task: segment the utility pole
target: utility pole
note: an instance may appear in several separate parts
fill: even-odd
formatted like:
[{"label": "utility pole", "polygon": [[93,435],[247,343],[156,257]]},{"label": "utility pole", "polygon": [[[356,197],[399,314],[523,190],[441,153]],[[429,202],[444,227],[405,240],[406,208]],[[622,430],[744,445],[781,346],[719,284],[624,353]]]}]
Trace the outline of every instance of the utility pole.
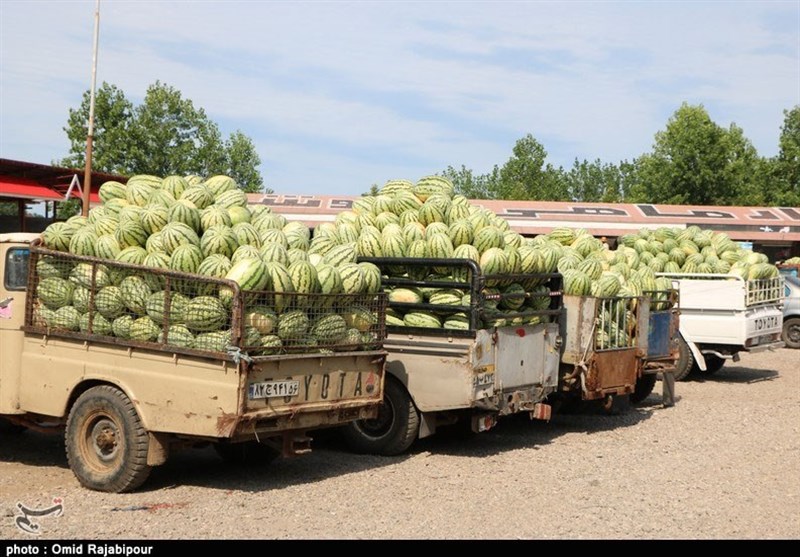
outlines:
[{"label": "utility pole", "polygon": [[98,49],[99,25],[99,12],[100,0],[96,0],[93,49],[91,78],[90,99],[90,104],[88,126],[88,131],[86,143],[84,179],[82,191],[82,215],[88,216],[90,204],[93,139],[95,99],[97,55]]}]

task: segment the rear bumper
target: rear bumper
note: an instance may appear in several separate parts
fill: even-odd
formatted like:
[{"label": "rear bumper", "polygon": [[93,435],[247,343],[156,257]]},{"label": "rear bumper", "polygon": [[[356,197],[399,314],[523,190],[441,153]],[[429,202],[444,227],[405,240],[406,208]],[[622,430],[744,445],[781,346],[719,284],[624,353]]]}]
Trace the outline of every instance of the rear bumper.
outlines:
[{"label": "rear bumper", "polygon": [[770,351],[778,349],[785,347],[785,343],[782,341],[774,341],[774,342],[757,345],[746,348],[745,351],[755,353],[770,350]]}]

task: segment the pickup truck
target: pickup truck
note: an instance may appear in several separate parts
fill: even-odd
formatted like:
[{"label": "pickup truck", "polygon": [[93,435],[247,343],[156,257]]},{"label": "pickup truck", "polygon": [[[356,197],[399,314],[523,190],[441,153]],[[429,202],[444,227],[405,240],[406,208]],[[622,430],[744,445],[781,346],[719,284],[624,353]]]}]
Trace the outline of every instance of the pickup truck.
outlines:
[{"label": "pickup truck", "polygon": [[[0,420],[14,425],[4,430],[30,428],[64,435],[69,466],[83,487],[101,491],[126,493],[144,484],[152,468],[166,462],[171,449],[212,443],[223,458],[294,456],[310,451],[311,431],[376,417],[383,398],[385,352],[381,346],[385,330],[385,295],[309,295],[298,301],[274,292],[241,291],[236,282],[49,250],[41,247],[38,235],[30,234],[0,234],[0,354]],[[278,350],[272,336],[260,334],[275,326],[253,309],[274,304],[278,295],[286,311],[303,304],[302,314],[312,315],[315,307],[327,313],[357,306],[374,316],[359,324],[370,341],[347,339],[323,348],[299,343]],[[109,316],[130,311],[130,297],[124,310],[114,306],[114,285],[122,277],[136,276],[139,284],[156,283],[161,290],[147,297],[146,314],[161,323],[154,331],[136,325],[136,315],[114,319],[120,328],[108,329]],[[189,320],[196,324],[195,330],[227,328],[226,332],[197,333],[192,343],[187,342]],[[68,294],[75,302],[67,310],[53,309]],[[229,301],[227,310],[219,300]]]},{"label": "pickup truck", "polygon": [[[355,452],[388,455],[402,454],[417,440],[433,435],[440,426],[464,424],[474,433],[490,430],[502,416],[527,412],[532,419],[550,419],[552,409],[545,399],[558,389],[561,336],[559,330],[561,307],[560,274],[506,274],[501,276],[484,274],[475,262],[469,259],[403,258],[361,258],[384,269],[399,268],[413,269],[411,275],[425,277],[429,268],[450,269],[463,278],[448,281],[400,277],[386,271],[382,283],[389,295],[388,310],[395,318],[387,317],[384,345],[387,355],[384,399],[378,418],[352,421],[343,428],[345,443]],[[497,283],[517,282],[530,285],[520,294],[518,311],[506,312],[500,317],[491,314],[506,295],[489,293],[485,286]],[[446,327],[414,322],[411,316],[418,312],[439,314]],[[457,291],[467,298],[444,306],[430,291]],[[403,299],[400,294],[415,290],[419,292],[414,299]],[[459,328],[447,327],[455,322]],[[405,314],[404,321],[396,316]]]},{"label": "pickup truck", "polygon": [[671,279],[674,287],[678,292],[678,306],[680,314],[678,345],[680,353],[674,376],[676,380],[684,380],[693,372],[712,374],[720,370],[727,360],[738,361],[742,352],[755,352],[778,349],[784,345],[781,336],[783,325],[783,277],[746,280],[734,274],[658,273]]}]

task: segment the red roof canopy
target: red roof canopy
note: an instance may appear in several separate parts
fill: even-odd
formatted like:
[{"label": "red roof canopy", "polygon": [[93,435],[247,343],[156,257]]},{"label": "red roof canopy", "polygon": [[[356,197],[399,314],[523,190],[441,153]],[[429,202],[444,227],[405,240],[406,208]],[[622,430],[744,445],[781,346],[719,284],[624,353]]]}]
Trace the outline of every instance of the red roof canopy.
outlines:
[{"label": "red roof canopy", "polygon": [[[83,185],[84,169],[73,169],[6,159],[0,159],[0,197],[36,201],[63,201],[73,179],[77,177],[79,184]],[[97,192],[104,181],[113,180],[126,183],[127,177],[108,173],[92,172],[91,177],[91,203],[99,204],[100,200]],[[74,188],[70,198],[80,199],[79,190]]]}]

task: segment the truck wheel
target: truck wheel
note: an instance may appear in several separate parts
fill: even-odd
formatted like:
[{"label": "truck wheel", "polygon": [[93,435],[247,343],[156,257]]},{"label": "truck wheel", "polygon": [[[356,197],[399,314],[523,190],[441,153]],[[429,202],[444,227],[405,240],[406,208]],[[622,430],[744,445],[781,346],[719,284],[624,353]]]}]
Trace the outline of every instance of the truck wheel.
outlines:
[{"label": "truck wheel", "polygon": [[652,392],[655,386],[657,379],[657,374],[645,374],[640,377],[637,380],[634,391],[630,396],[630,403],[637,404],[646,399]]},{"label": "truck wheel", "polygon": [[796,317],[784,320],[782,334],[782,339],[784,342],[786,347],[796,349],[800,349],[800,318]]},{"label": "truck wheel", "polygon": [[377,417],[373,419],[354,421],[343,428],[342,433],[346,444],[353,452],[391,456],[400,454],[407,450],[417,438],[419,430],[419,414],[412,400],[404,387],[395,379],[387,377],[384,390],[384,397]]},{"label": "truck wheel", "polygon": [[627,394],[623,395],[607,395],[604,400],[601,401],[602,405],[603,413],[614,416],[627,413],[630,409],[631,395]]},{"label": "truck wheel", "polygon": [[677,381],[685,380],[693,369],[695,362],[691,351],[688,345],[682,337],[678,337],[679,357],[676,363],[676,368],[674,372],[674,379]]},{"label": "truck wheel", "polygon": [[214,448],[217,453],[226,463],[239,466],[262,465],[268,464],[280,456],[280,453],[274,448],[261,443],[257,441],[248,441],[250,442],[234,443],[220,442],[214,443]]},{"label": "truck wheel", "polygon": [[706,366],[706,371],[700,370],[702,374],[707,375],[711,375],[722,369],[725,363],[725,359],[720,357],[713,354],[704,355]]},{"label": "truck wheel", "polygon": [[114,387],[103,385],[89,389],[78,397],[67,418],[65,437],[66,452],[70,468],[83,486],[98,491],[121,493],[131,491],[140,486],[149,476],[151,469],[147,464],[149,438],[133,405],[126,395]]}]

